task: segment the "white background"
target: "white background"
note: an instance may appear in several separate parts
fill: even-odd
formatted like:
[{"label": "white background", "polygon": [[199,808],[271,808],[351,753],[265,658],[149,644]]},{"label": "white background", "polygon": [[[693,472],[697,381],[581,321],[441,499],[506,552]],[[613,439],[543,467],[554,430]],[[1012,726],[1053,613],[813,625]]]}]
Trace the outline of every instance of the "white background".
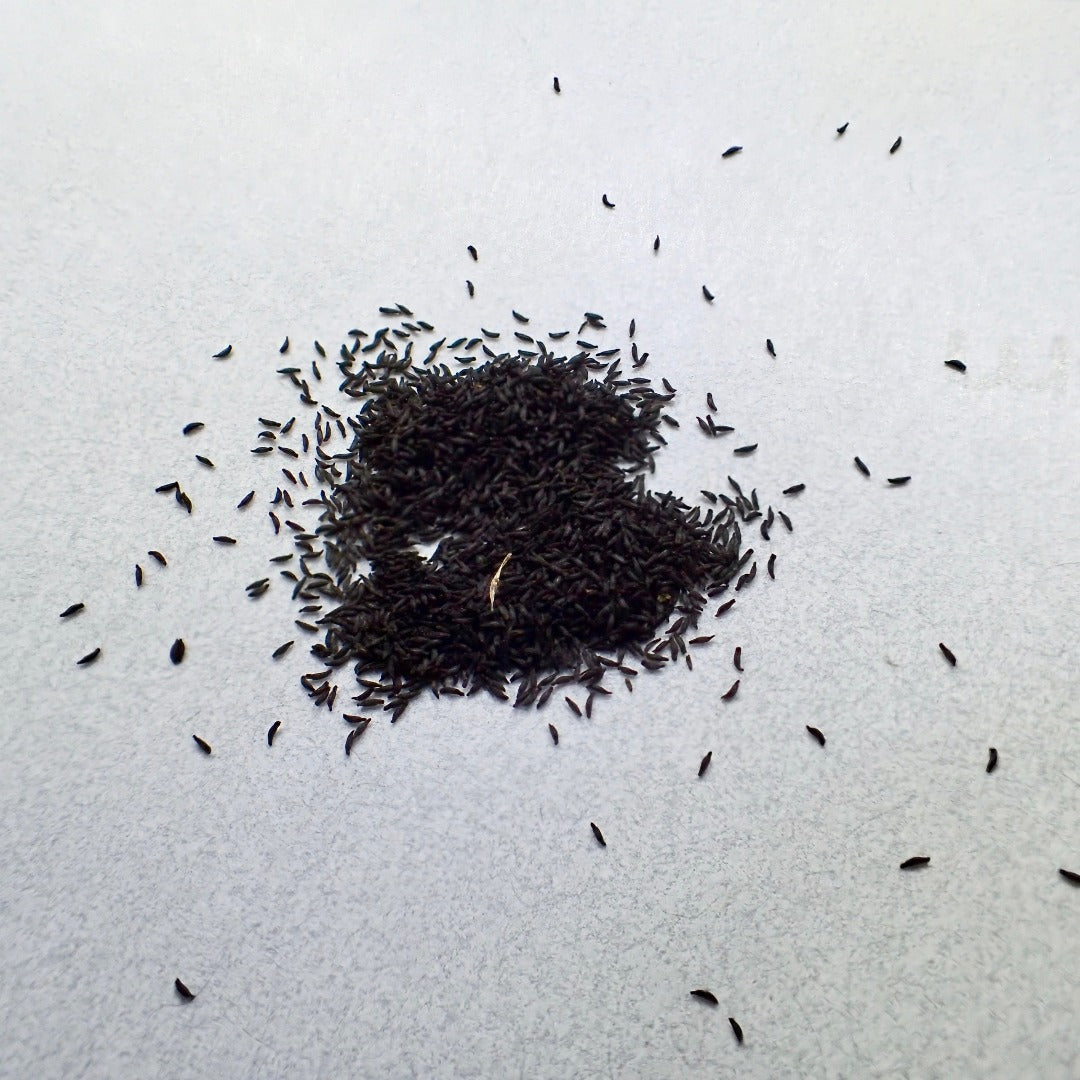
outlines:
[{"label": "white background", "polygon": [[[0,497],[0,1074],[6,1077],[1078,1077],[1080,897],[1056,872],[1080,864],[1078,405],[1078,2],[682,4],[224,3],[5,4],[0,10]],[[273,375],[283,334],[306,365],[316,336],[335,352],[349,326],[378,327],[377,305],[402,301],[449,336],[513,327],[511,306],[541,329],[576,328],[584,309],[605,313],[614,346],[634,315],[651,374],[680,388],[657,483],[692,495],[733,473],[793,514],[795,534],[776,529],[777,581],[757,577],[695,666],[647,678],[579,722],[559,703],[533,714],[478,700],[420,703],[394,728],[380,720],[346,760],[341,718],[313,708],[297,686],[303,650],[274,665],[268,653],[294,630],[283,584],[253,606],[242,590],[280,550],[264,515],[274,468],[251,456],[256,416],[295,413],[295,395]],[[695,429],[706,389],[757,455],[742,461]],[[176,475],[197,503],[190,519],[152,488]],[[736,644],[747,668],[738,700],[721,708]],[[933,856],[923,872],[897,871],[910,854]],[[178,974],[199,996],[183,1005],[171,987]],[[180,668],[167,661],[174,636],[189,644]],[[244,516],[233,505],[253,486],[260,501]],[[99,644],[104,658],[85,670],[73,661]],[[56,614],[78,599],[88,610],[67,623]],[[984,774],[988,745],[1002,754],[997,774]],[[708,986],[719,1010],[688,997]]]}]

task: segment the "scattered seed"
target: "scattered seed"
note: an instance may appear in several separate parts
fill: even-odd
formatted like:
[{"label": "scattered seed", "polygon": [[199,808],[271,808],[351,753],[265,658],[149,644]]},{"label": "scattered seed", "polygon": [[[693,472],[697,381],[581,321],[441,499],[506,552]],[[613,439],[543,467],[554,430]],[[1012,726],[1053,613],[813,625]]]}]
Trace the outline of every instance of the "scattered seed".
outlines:
[{"label": "scattered seed", "polygon": [[737,679],[727,691],[721,696],[721,700],[728,701],[733,699],[737,694],[740,684],[740,680]]},{"label": "scattered seed", "polygon": [[1059,875],[1061,876],[1067,881],[1074,885],[1080,886],[1080,873],[1059,867]]},{"label": "scattered seed", "polygon": [[554,725],[549,723],[548,728],[550,734],[553,742],[556,747],[559,743],[559,734],[557,729]]},{"label": "scattered seed", "polygon": [[165,557],[161,552],[155,550],[151,550],[146,553],[164,567],[168,565]]},{"label": "scattered seed", "polygon": [[564,699],[571,710],[576,716],[581,717],[582,713],[580,708],[574,700],[567,695]]},{"label": "scattered seed", "polygon": [[218,359],[223,359],[229,356],[232,351],[232,345],[230,344],[217,353],[213,354],[213,358]]},{"label": "scattered seed", "polygon": [[836,129],[837,136],[842,136],[846,131],[848,127],[848,122],[846,122]]},{"label": "scattered seed", "polygon": [[272,746],[276,735],[281,725],[281,721],[279,720],[273,722],[273,723],[268,730],[267,735],[267,740],[268,746]]},{"label": "scattered seed", "polygon": [[474,261],[478,261],[478,256],[477,249],[471,244],[467,246],[467,250],[471,256]]},{"label": "scattered seed", "polygon": [[255,492],[252,490],[243,497],[241,501],[237,505],[237,509],[241,509],[247,506],[253,499]]},{"label": "scattered seed", "polygon": [[770,578],[775,580],[775,574],[774,570],[776,558],[776,553],[771,553],[767,565],[767,570]]},{"label": "scattered seed", "polygon": [[798,483],[783,490],[783,495],[795,495],[805,490],[806,485],[803,483]]},{"label": "scattered seed", "polygon": [[178,977],[174,981],[174,986],[177,993],[180,997],[186,1001],[194,1000],[195,995]]},{"label": "scattered seed", "polygon": [[742,456],[746,456],[753,453],[757,448],[758,444],[750,444],[733,449],[733,454]]},{"label": "scattered seed", "polygon": [[727,158],[742,152],[742,146],[731,146],[722,153],[722,158]]},{"label": "scattered seed", "polygon": [[288,352],[289,346],[289,339],[287,335],[278,350],[280,354],[284,354]]},{"label": "scattered seed", "polygon": [[706,300],[711,303],[714,299],[714,294],[711,293],[707,286],[703,285],[702,288],[703,295]]},{"label": "scattered seed", "polygon": [[326,354],[325,348],[321,344],[318,340],[314,340],[313,344],[316,351],[320,356],[325,358]]},{"label": "scattered seed", "polygon": [[653,248],[654,252],[658,252],[660,247],[660,238],[657,233],[653,243]]},{"label": "scattered seed", "polygon": [[186,436],[194,433],[204,428],[205,424],[202,422],[192,422],[185,425],[182,430],[182,434]]},{"label": "scattered seed", "polygon": [[985,772],[990,773],[995,772],[998,762],[998,753],[996,748],[991,747],[989,750],[989,757]]},{"label": "scattered seed", "polygon": [[61,612],[59,618],[67,618],[76,614],[85,609],[85,604],[82,602],[78,602],[71,605]]},{"label": "scattered seed", "polygon": [[744,1037],[743,1031],[739,1023],[733,1018],[729,1016],[729,1022],[736,1040],[739,1045],[743,1045]]},{"label": "scattered seed", "polygon": [[945,365],[961,372],[966,372],[966,364],[957,359],[951,359],[944,362]]},{"label": "scattered seed", "polygon": [[817,728],[806,724],[806,730],[816,739],[820,746],[824,747],[826,744],[826,738],[822,732]]},{"label": "scattered seed", "polygon": [[691,995],[713,1006],[718,1006],[719,1002],[715,995],[710,991],[706,989],[697,989],[690,992]]},{"label": "scattered seed", "polygon": [[606,847],[606,841],[600,829],[596,824],[591,822],[590,825],[594,836],[596,840],[601,847]]},{"label": "scattered seed", "polygon": [[224,545],[234,545],[237,543],[236,539],[226,535],[216,535],[212,537],[214,542]]},{"label": "scattered seed", "polygon": [[854,459],[855,465],[863,475],[868,477],[871,475],[868,468],[857,455]]},{"label": "scattered seed", "polygon": [[212,748],[210,744],[199,736],[194,734],[191,736],[198,746],[206,755],[210,755],[212,752]]},{"label": "scattered seed", "polygon": [[892,145],[889,152],[891,154],[895,154],[900,147],[902,143],[902,137],[898,136],[894,143]]},{"label": "scattered seed", "polygon": [[290,650],[295,641],[291,640],[284,643],[274,650],[272,654],[272,659],[277,660],[283,657]]},{"label": "scattered seed", "polygon": [[766,347],[768,352],[771,357],[775,358],[776,356],[775,348],[771,339],[767,338],[766,341]]},{"label": "scattered seed", "polygon": [[712,756],[712,751],[708,751],[704,756],[701,761],[699,766],[698,777],[702,777],[708,769],[710,765]]},{"label": "scattered seed", "polygon": [[140,564],[135,564],[134,578],[137,588],[141,587],[143,583],[143,572]]},{"label": "scattered seed", "polygon": [[184,657],[185,651],[185,644],[182,638],[177,638],[174,642],[170,650],[170,659],[174,665],[180,664]]},{"label": "scattered seed", "polygon": [[888,483],[893,486],[902,486],[910,482],[911,476],[902,476],[900,477],[892,477],[888,478]]},{"label": "scattered seed", "polygon": [[471,280],[466,280],[466,284],[469,296],[473,297],[475,293],[474,285]]},{"label": "scattered seed", "polygon": [[553,83],[554,92],[557,94],[561,93],[561,88],[558,76],[554,76]]},{"label": "scattered seed", "polygon": [[732,598],[719,606],[714,617],[719,617],[732,607],[735,603],[735,598]]},{"label": "scattered seed", "polygon": [[926,856],[913,856],[903,861],[900,865],[901,870],[915,869],[927,865],[930,861],[930,857]]},{"label": "scattered seed", "polygon": [[942,654],[951,666],[956,666],[957,662],[956,656],[954,654],[944,643],[939,643],[939,648]]},{"label": "scattered seed", "polygon": [[736,647],[733,657],[733,664],[736,670],[742,673],[743,669],[741,661],[742,653],[742,647]]},{"label": "scattered seed", "polygon": [[85,666],[93,663],[100,657],[102,649],[99,646],[77,661],[77,665]]}]

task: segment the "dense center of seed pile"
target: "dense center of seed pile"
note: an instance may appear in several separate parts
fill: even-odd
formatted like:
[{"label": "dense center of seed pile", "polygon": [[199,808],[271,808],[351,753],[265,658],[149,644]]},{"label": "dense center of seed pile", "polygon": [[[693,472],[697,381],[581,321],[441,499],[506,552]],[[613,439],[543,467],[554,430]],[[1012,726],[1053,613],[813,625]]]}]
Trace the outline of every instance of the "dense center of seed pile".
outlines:
[{"label": "dense center of seed pile", "polygon": [[[660,415],[668,397],[653,392],[647,379],[619,379],[618,368],[582,355],[569,359],[504,356],[470,369],[384,370],[367,363],[348,392],[367,399],[352,424],[355,435],[344,473],[329,491],[320,529],[328,566],[337,574],[340,605],[321,619],[326,642],[315,650],[332,668],[351,662],[367,690],[356,700],[398,709],[423,689],[482,689],[505,698],[508,679],[520,682],[517,704],[530,704],[556,683],[576,679],[595,689],[605,669],[634,656],[652,667],[664,662],[673,639],[656,639],[657,627],[676,613],[675,639],[696,622],[707,589],[732,576],[739,538],[729,519],[692,509],[673,496],[656,496],[645,490],[642,473],[653,465]],[[426,559],[416,545],[437,545]]]}]

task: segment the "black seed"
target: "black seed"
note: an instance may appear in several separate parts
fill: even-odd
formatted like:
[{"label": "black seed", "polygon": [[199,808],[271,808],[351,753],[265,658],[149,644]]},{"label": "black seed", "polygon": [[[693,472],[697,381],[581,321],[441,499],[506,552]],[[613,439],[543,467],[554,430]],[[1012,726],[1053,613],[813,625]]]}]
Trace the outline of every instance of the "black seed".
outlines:
[{"label": "black seed", "polygon": [[159,493],[166,493],[178,490],[179,486],[177,482],[174,481],[157,487],[154,490]]},{"label": "black seed", "polygon": [[790,519],[786,513],[779,510],[778,515],[789,532],[793,532],[793,527]]},{"label": "black seed", "polygon": [[774,570],[776,558],[775,553],[771,554],[770,555],[767,566],[767,570],[770,578],[775,580],[775,574]]},{"label": "black seed", "polygon": [[846,131],[848,127],[848,122],[846,122],[836,129],[837,136],[842,136]]},{"label": "black seed", "polygon": [[76,614],[85,609],[85,604],[82,602],[78,602],[71,605],[61,612],[59,618],[67,618]]},{"label": "black seed", "polygon": [[732,156],[741,152],[742,148],[741,146],[731,146],[721,154],[723,158],[726,158]]},{"label": "black seed", "polygon": [[632,318],[630,323],[628,335],[630,339],[634,338],[636,327],[636,319]]},{"label": "black seed", "polygon": [[474,261],[478,261],[478,256],[477,249],[471,244],[467,246],[467,250],[471,256]]},{"label": "black seed", "polygon": [[702,636],[698,636],[691,638],[688,644],[693,646],[705,644],[711,641],[716,635],[704,635]]},{"label": "black seed", "polygon": [[581,717],[582,713],[580,708],[575,701],[568,696],[567,695],[564,699],[571,710],[576,716]]},{"label": "black seed", "polygon": [[470,280],[466,280],[466,284],[469,296],[473,297],[475,293],[474,285]]},{"label": "black seed", "polygon": [[245,507],[252,501],[255,493],[254,491],[249,491],[237,505],[238,510]]},{"label": "black seed", "polygon": [[291,639],[290,641],[286,642],[274,650],[272,654],[272,659],[276,660],[281,658],[289,651],[294,643]]},{"label": "black seed", "polygon": [[805,490],[806,485],[803,483],[798,483],[783,490],[782,494],[789,495],[795,495]]},{"label": "black seed", "polygon": [[698,777],[701,778],[708,769],[711,762],[712,755],[712,751],[708,751],[704,756],[701,761],[699,766]]},{"label": "black seed", "polygon": [[871,475],[868,468],[857,455],[853,460],[856,466],[863,475],[868,477]]},{"label": "black seed", "polygon": [[775,358],[776,354],[775,349],[773,343],[771,339],[767,338],[766,341],[766,346],[767,350],[771,357]]},{"label": "black seed", "polygon": [[995,772],[998,762],[998,753],[996,748],[991,747],[989,750],[989,757],[985,772],[990,773]]},{"label": "black seed", "polygon": [[599,845],[606,848],[606,841],[600,829],[596,824],[591,822],[590,825],[594,836]]},{"label": "black seed", "polygon": [[174,642],[170,650],[170,659],[174,665],[180,664],[184,657],[185,651],[185,644],[183,639],[177,638]]},{"label": "black seed", "polygon": [[143,582],[143,572],[140,564],[135,564],[134,578],[137,588],[142,586]]},{"label": "black seed", "polygon": [[151,550],[146,553],[153,558],[162,566],[167,566],[167,562],[165,556],[160,552],[155,550]]},{"label": "black seed", "polygon": [[818,742],[823,748],[826,744],[826,738],[822,732],[817,728],[806,724],[806,729]]},{"label": "black seed", "polygon": [[558,76],[553,77],[553,84],[554,92],[557,94],[561,93],[561,88]]},{"label": "black seed", "polygon": [[900,865],[901,870],[915,869],[927,865],[930,861],[930,857],[926,856],[913,856],[903,861]]},{"label": "black seed", "polygon": [[1080,886],[1080,873],[1068,870],[1069,869],[1059,868],[1059,875],[1069,882],[1074,885]]},{"label": "black seed", "polygon": [[757,448],[758,444],[750,444],[733,449],[733,454],[745,456],[753,453]]},{"label": "black seed", "polygon": [[706,394],[707,406],[710,412],[716,411],[716,407],[715,402],[713,396],[711,392]]},{"label": "black seed", "polygon": [[313,344],[316,351],[321,357],[325,357],[326,355],[325,349],[318,340],[314,340]]},{"label": "black seed", "polygon": [[660,238],[657,234],[653,243],[653,248],[654,252],[658,252],[660,245]]},{"label": "black seed", "polygon": [[198,746],[206,755],[210,755],[212,752],[212,748],[210,744],[199,736],[193,734],[192,737],[195,742]]},{"label": "black seed", "polygon": [[281,721],[279,720],[273,723],[268,730],[267,735],[267,740],[268,746],[272,746],[276,735],[281,725]]},{"label": "black seed", "polygon": [[225,545],[234,545],[237,543],[236,539],[226,535],[216,535],[212,537],[214,542]]},{"label": "black seed", "polygon": [[202,422],[192,422],[185,425],[182,430],[182,434],[186,436],[194,433],[204,428],[205,424]]},{"label": "black seed", "polygon": [[186,1001],[194,1000],[195,996],[183,982],[178,977],[174,981],[174,986],[177,993],[180,997]]},{"label": "black seed", "polygon": [[900,477],[894,477],[888,478],[888,483],[893,486],[902,486],[908,483],[912,477],[908,476],[902,476]]},{"label": "black seed", "polygon": [[733,699],[736,695],[738,691],[740,683],[740,680],[736,680],[728,690],[721,696],[721,700],[728,701]]},{"label": "black seed", "polygon": [[717,618],[731,608],[735,603],[735,599],[732,598],[719,606],[715,614]]},{"label": "black seed", "polygon": [[902,137],[898,136],[894,143],[892,145],[890,149],[890,154],[894,154],[900,147],[902,143]]},{"label": "black seed", "polygon": [[615,204],[610,201],[606,193],[602,197],[603,205],[609,208],[614,208]]},{"label": "black seed", "polygon": [[197,461],[209,468],[215,468],[214,464],[211,459],[203,455],[195,455]]},{"label": "black seed", "polygon": [[733,664],[736,670],[741,673],[743,669],[741,661],[742,651],[742,647],[736,647],[733,657]]},{"label": "black seed", "polygon": [[549,723],[548,725],[548,729],[552,739],[553,743],[557,746],[559,742],[559,734],[557,729],[554,725]]},{"label": "black seed", "polygon": [[744,1037],[743,1031],[739,1023],[733,1018],[729,1016],[729,1023],[731,1027],[738,1044],[743,1045]]},{"label": "black seed", "polygon": [[87,654],[77,661],[77,665],[87,666],[93,663],[100,657],[102,649],[99,646]]},{"label": "black seed", "polygon": [[945,365],[961,372],[966,371],[966,365],[961,361],[957,359],[951,359],[944,362]]},{"label": "black seed", "polygon": [[218,359],[222,359],[228,357],[232,351],[232,345],[230,344],[217,353],[213,354],[213,358]]},{"label": "black seed", "polygon": [[714,301],[714,296],[707,287],[708,286],[702,285],[702,290],[704,297],[710,303]]},{"label": "black seed", "polygon": [[289,346],[289,339],[287,335],[279,348],[279,353],[284,354],[288,352]]},{"label": "black seed", "polygon": [[718,1006],[719,1002],[715,995],[710,991],[706,989],[695,989],[690,992],[691,995],[713,1006]]},{"label": "black seed", "polygon": [[956,657],[950,649],[944,644],[939,642],[939,648],[942,654],[951,666],[956,666],[957,661]]}]

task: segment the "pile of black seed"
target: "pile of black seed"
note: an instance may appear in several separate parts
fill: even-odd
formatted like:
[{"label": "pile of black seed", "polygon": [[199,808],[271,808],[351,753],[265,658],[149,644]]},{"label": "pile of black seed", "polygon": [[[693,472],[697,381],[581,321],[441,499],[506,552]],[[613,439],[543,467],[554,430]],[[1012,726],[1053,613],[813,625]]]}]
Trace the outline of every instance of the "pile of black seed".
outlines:
[{"label": "pile of black seed", "polygon": [[390,710],[395,721],[418,693],[489,693],[507,700],[509,683],[518,683],[515,705],[544,705],[555,688],[576,681],[592,695],[610,693],[600,683],[610,669],[629,681],[641,668],[655,669],[688,654],[687,639],[709,597],[721,591],[738,566],[739,530],[731,507],[701,512],[670,494],[652,495],[643,481],[663,440],[657,430],[670,395],[657,393],[645,377],[623,377],[619,360],[600,359],[589,349],[561,358],[547,351],[494,354],[485,364],[454,369],[429,359],[419,366],[383,338],[379,355],[369,360],[343,349],[341,391],[363,404],[348,421],[353,437],[348,452],[329,456],[322,447],[329,434],[317,419],[316,477],[323,485],[318,536],[329,575],[306,570],[296,589],[337,603],[317,620],[325,639],[311,649],[327,669],[304,678],[304,686],[319,703],[332,702],[334,671],[351,664],[363,689],[354,699],[361,708]]}]

